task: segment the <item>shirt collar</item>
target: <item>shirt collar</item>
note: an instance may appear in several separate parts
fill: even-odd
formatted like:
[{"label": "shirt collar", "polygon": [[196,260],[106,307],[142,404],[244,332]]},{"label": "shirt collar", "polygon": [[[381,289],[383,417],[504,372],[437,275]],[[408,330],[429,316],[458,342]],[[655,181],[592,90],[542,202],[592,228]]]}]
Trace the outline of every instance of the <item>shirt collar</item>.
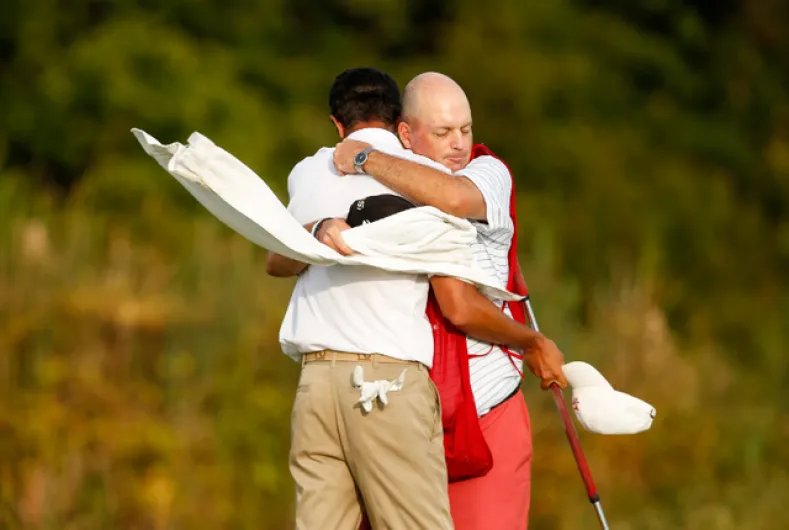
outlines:
[{"label": "shirt collar", "polygon": [[357,130],[348,135],[347,138],[368,143],[377,148],[381,148],[391,150],[404,149],[398,138],[395,134],[385,129],[369,127]]}]

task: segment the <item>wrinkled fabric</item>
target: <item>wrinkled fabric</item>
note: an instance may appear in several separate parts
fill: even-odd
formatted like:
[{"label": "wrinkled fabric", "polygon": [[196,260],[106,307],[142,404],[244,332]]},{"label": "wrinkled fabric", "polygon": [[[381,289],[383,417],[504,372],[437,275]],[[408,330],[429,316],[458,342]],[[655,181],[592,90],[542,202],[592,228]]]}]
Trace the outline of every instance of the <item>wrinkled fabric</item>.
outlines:
[{"label": "wrinkled fabric", "polygon": [[499,282],[475,263],[470,247],[476,237],[476,231],[468,221],[444,213],[432,207],[419,207],[343,232],[344,241],[358,253],[345,257],[319,242],[297,222],[262,179],[234,156],[216,145],[208,138],[198,133],[192,133],[186,146],[177,142],[164,145],[140,128],[131,130],[147,154],[153,158],[218,219],[252,242],[270,251],[313,265],[363,265],[394,272],[448,276],[467,281],[475,285],[486,295],[508,301],[524,299],[498,286]]}]

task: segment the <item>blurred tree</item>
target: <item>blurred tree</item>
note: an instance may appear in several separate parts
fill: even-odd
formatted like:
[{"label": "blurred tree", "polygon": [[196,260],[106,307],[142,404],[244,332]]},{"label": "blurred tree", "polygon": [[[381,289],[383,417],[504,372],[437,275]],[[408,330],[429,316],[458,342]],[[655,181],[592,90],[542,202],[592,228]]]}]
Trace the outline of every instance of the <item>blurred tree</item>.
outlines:
[{"label": "blurred tree", "polygon": [[[291,497],[286,467],[288,407],[297,368],[279,356],[275,334],[290,287],[263,278],[263,253],[220,224],[140,151],[128,129],[139,126],[165,141],[183,141],[195,130],[206,134],[257,171],[284,198],[284,181],[295,162],[337,139],[328,117],[327,92],[334,75],[351,66],[372,65],[388,70],[403,84],[420,71],[435,70],[454,76],[469,93],[475,116],[475,135],[511,163],[519,185],[525,271],[547,323],[570,358],[587,358],[655,400],[667,423],[636,441],[590,439],[590,453],[603,463],[600,482],[615,494],[617,519],[635,528],[780,528],[789,455],[780,443],[789,433],[789,362],[785,354],[789,329],[789,65],[789,8],[777,0],[734,1],[514,0],[324,0],[38,0],[3,0],[0,22],[0,526],[14,528],[281,528],[287,524]],[[535,416],[535,431],[544,441],[534,527],[577,528],[589,522],[580,512],[560,509],[575,494],[558,485],[577,479],[560,436]]]}]

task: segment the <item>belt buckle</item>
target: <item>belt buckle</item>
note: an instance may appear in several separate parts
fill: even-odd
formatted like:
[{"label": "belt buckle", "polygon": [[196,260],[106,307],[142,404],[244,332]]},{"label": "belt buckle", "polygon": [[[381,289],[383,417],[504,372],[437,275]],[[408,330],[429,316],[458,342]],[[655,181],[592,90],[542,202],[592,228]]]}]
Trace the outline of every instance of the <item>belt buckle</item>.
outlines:
[{"label": "belt buckle", "polygon": [[372,358],[372,354],[357,354],[357,360],[360,361],[370,361]]}]

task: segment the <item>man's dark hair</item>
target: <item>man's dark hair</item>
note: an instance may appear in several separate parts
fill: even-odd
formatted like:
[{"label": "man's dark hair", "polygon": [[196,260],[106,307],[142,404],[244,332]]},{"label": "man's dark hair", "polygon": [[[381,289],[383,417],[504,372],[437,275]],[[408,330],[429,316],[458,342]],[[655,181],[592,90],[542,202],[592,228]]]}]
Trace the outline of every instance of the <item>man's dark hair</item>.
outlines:
[{"label": "man's dark hair", "polygon": [[360,123],[372,121],[380,121],[387,125],[394,126],[401,115],[401,100],[399,87],[393,78],[378,69],[367,67],[349,69],[336,76],[329,93],[329,103],[331,114],[346,129],[351,128]]}]

